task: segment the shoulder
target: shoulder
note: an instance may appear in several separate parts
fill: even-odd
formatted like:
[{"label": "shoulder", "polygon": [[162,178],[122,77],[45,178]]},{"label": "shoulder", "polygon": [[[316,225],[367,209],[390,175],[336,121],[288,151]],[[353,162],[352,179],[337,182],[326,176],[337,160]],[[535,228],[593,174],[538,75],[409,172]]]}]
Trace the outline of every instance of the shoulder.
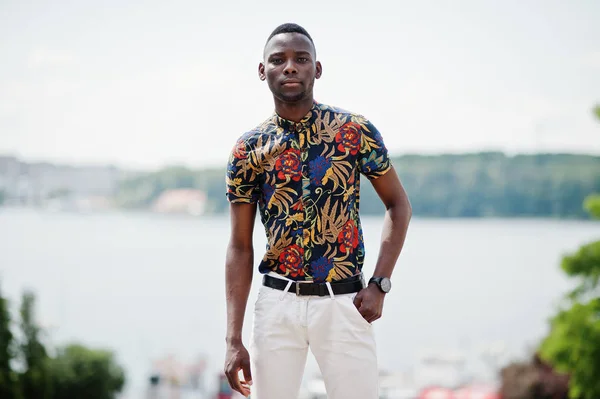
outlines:
[{"label": "shoulder", "polygon": [[260,141],[260,139],[266,135],[271,135],[276,128],[271,117],[260,123],[260,124],[238,136],[235,142],[235,147],[244,146],[252,148],[256,146],[256,143]]},{"label": "shoulder", "polygon": [[322,117],[329,115],[331,119],[335,118],[342,121],[346,123],[350,122],[359,124],[365,126],[370,124],[370,122],[363,114],[352,111],[336,106],[319,103],[317,103],[317,109]]},{"label": "shoulder", "polygon": [[385,148],[383,137],[377,127],[373,124],[371,120],[364,116],[363,114],[328,105],[319,105],[323,112],[331,114],[330,120],[337,120],[339,140],[342,140],[342,136],[348,137],[349,133],[351,138],[358,137],[355,139],[360,141],[363,150],[375,148]]}]

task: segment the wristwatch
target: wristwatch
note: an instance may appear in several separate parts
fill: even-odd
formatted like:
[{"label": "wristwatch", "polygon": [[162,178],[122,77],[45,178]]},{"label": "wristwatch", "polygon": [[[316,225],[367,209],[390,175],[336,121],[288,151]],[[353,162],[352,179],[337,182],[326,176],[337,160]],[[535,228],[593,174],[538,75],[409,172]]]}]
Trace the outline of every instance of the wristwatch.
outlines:
[{"label": "wristwatch", "polygon": [[391,290],[391,281],[389,278],[385,277],[373,277],[369,280],[369,284],[374,283],[375,283],[382,292],[387,293]]}]

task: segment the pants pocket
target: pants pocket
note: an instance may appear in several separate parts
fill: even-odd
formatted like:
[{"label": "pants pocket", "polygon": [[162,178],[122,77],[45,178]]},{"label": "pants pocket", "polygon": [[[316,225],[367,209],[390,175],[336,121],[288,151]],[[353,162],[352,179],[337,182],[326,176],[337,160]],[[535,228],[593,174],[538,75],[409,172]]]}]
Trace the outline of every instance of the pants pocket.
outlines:
[{"label": "pants pocket", "polygon": [[342,300],[344,304],[344,308],[346,308],[349,315],[352,319],[363,326],[371,327],[371,323],[368,322],[361,314],[354,304],[354,299],[356,296],[356,294],[352,294],[342,298],[338,298],[338,300]]}]

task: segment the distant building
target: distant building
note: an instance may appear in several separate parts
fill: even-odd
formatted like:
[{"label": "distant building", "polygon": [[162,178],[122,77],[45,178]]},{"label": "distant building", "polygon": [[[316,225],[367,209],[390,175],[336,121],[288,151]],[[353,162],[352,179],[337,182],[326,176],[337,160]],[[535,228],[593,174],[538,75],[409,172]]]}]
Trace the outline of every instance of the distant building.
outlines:
[{"label": "distant building", "polygon": [[30,163],[24,162],[13,156],[0,156],[0,188],[4,193],[7,203],[22,205],[43,205],[49,200],[54,200],[67,197],[71,200],[86,200],[93,197],[96,202],[100,199],[112,197],[116,190],[120,181],[127,176],[125,172],[113,166],[108,165],[88,166],[81,166],[61,165],[44,162]]},{"label": "distant building", "polygon": [[59,190],[64,190],[79,196],[109,196],[113,195],[118,183],[120,176],[119,170],[112,166],[86,166],[80,167],[57,165],[45,163],[27,164],[28,174],[32,188],[40,195],[45,197]]},{"label": "distant building", "polygon": [[153,211],[161,213],[183,213],[197,216],[204,213],[206,206],[207,196],[203,191],[192,189],[174,189],[164,191],[155,201],[152,206]]},{"label": "distant building", "polygon": [[201,397],[205,398],[206,390],[204,383],[204,375],[206,368],[206,359],[202,356],[197,357],[193,362],[183,362],[178,360],[175,356],[171,354],[160,358],[153,361],[151,365],[151,372],[149,380],[149,385],[146,396],[147,399],[189,399]]},{"label": "distant building", "polygon": [[21,164],[16,157],[8,156],[0,156],[0,190],[4,192],[6,196],[11,196],[15,195],[19,190],[19,180],[21,173]]}]

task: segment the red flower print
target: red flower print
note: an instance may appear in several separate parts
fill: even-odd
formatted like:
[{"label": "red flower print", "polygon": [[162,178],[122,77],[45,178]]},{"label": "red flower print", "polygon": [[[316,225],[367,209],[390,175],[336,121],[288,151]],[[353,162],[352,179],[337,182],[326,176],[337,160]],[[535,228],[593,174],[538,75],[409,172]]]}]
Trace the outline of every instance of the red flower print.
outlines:
[{"label": "red flower print", "polygon": [[233,156],[238,159],[247,159],[247,152],[245,144],[243,141],[240,141],[236,146],[233,151]]},{"label": "red flower print", "polygon": [[302,262],[304,253],[304,249],[295,244],[289,246],[280,254],[279,259],[280,264],[279,269],[283,272],[289,273],[292,277],[304,276],[304,270],[302,266]]},{"label": "red flower print", "polygon": [[354,122],[348,122],[340,127],[338,132],[335,137],[335,141],[339,143],[337,147],[338,150],[344,152],[348,151],[352,155],[356,155],[358,151],[360,146],[361,132],[361,128],[359,124]]},{"label": "red flower print", "polygon": [[276,162],[275,167],[278,172],[277,177],[283,180],[290,179],[298,182],[301,178],[301,172],[300,151],[296,149],[292,149],[290,148],[282,153],[278,158]]},{"label": "red flower print", "polygon": [[338,242],[340,245],[340,251],[346,253],[350,252],[350,251],[358,246],[358,230],[356,224],[350,220],[344,226],[338,236]]}]

